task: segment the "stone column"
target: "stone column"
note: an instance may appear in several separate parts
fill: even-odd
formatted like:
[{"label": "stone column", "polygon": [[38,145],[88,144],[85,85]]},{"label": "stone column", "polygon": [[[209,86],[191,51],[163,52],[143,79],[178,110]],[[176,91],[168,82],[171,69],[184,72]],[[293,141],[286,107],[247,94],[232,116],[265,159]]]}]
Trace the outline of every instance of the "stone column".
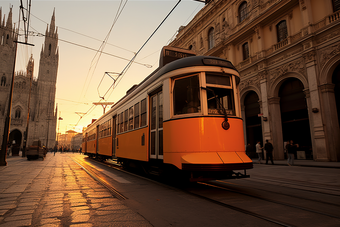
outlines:
[{"label": "stone column", "polygon": [[268,103],[269,117],[268,115],[269,124],[271,131],[272,138],[274,150],[273,151],[273,157],[276,159],[284,159],[284,151],[283,146],[284,148],[283,141],[282,126],[281,117],[280,102],[280,98],[278,97],[272,97],[268,99]]},{"label": "stone column", "polygon": [[319,161],[329,161],[329,158],[327,154],[326,147],[325,133],[324,131],[323,122],[320,110],[320,100],[319,96],[317,75],[316,68],[315,53],[316,52],[312,51],[304,55],[307,74],[309,88],[309,92],[307,92],[307,97],[306,97],[308,109],[310,127],[311,133],[311,137],[313,148],[313,156],[314,160]]},{"label": "stone column", "polygon": [[334,90],[335,84],[325,84],[320,86],[321,95],[320,95],[322,107],[321,111],[323,114],[323,119],[325,127],[326,141],[326,147],[330,161],[340,161],[340,132],[338,119],[337,112],[335,107],[336,105]]},{"label": "stone column", "polygon": [[243,121],[244,138],[245,146],[246,147],[247,143],[248,145],[246,130],[246,121],[245,108],[244,103],[241,103],[241,114]]}]

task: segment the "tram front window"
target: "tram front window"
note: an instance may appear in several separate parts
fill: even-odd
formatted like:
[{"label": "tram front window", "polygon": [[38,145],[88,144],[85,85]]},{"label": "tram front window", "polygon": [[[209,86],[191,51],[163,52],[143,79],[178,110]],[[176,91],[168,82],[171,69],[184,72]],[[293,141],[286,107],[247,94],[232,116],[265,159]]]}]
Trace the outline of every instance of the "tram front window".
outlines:
[{"label": "tram front window", "polygon": [[175,80],[173,96],[174,106],[174,114],[177,115],[182,114],[197,113],[201,111],[200,98],[199,79],[197,74],[196,76],[192,76]]},{"label": "tram front window", "polygon": [[225,109],[227,114],[230,115],[234,115],[233,101],[232,96],[232,89],[219,88],[213,87],[207,87],[207,94],[208,110],[208,114],[211,115],[222,115],[223,113],[222,107],[223,108]]},{"label": "tram front window", "polygon": [[206,82],[207,86],[206,88],[208,112],[209,115],[220,115],[224,114],[223,107],[228,115],[235,115],[234,107],[233,92],[231,84],[231,77],[228,75],[223,75],[211,73],[206,73]]}]

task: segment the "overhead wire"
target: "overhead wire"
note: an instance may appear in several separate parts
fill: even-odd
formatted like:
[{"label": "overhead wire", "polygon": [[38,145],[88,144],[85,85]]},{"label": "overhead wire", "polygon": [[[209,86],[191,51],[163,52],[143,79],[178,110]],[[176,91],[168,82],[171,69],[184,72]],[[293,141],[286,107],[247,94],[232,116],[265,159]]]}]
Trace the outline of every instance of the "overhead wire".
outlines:
[{"label": "overhead wire", "polygon": [[[99,49],[94,57],[91,62],[91,65],[86,78],[85,83],[86,84],[87,79],[92,67],[94,67],[92,73],[92,74],[88,83],[88,85],[85,91],[85,95],[90,85],[96,69],[97,67],[103,51],[106,45],[106,43],[110,36],[113,28],[121,14],[125,7],[128,1],[129,0],[126,0],[123,6],[122,5],[122,4],[124,0],[121,0],[120,4],[113,22],[109,31],[104,40],[99,48]],[[81,94],[82,96],[82,91]],[[98,58],[97,56],[98,54]]]},{"label": "overhead wire", "polygon": [[[65,30],[82,36],[101,42],[103,41],[101,40],[93,37],[76,31],[66,28],[58,26],[58,30],[59,29]],[[119,49],[124,50],[131,53],[135,54],[136,53],[132,51],[122,47],[109,43],[106,44],[114,47],[115,47]],[[32,16],[38,20],[39,20],[44,23],[47,24],[48,24],[47,22],[39,18],[31,13],[31,17]],[[71,42],[70,42],[72,44],[76,44]],[[83,47],[87,48],[88,47],[82,46]]]},{"label": "overhead wire", "polygon": [[123,77],[126,73],[127,71],[131,66],[137,56],[140,52],[145,46],[153,36],[163,24],[165,21],[175,9],[179,4],[182,1],[180,0],[176,3],[176,4],[162,21],[154,31],[145,42],[141,47],[136,53],[134,57],[131,60],[125,67],[122,71],[117,79],[113,82],[109,88],[105,93],[103,96],[104,97],[110,90],[113,86],[118,86],[119,83]]},{"label": "overhead wire", "polygon": [[[95,70],[99,61],[99,60],[104,48],[105,48],[108,38],[109,38],[113,28],[119,18],[125,7],[128,1],[129,0],[126,0],[123,6],[122,7],[122,2],[123,4],[124,0],[121,0],[119,7],[117,10],[117,12],[111,27],[108,33],[98,51],[94,57],[91,63],[91,65],[88,73],[89,74],[90,71],[92,67],[92,65],[98,53],[99,53],[99,56],[96,63],[95,64],[95,68],[93,69]],[[94,109],[95,105],[92,105],[90,109],[82,116],[81,115],[76,125],[78,125],[78,124],[83,117],[88,114],[90,110],[92,111]],[[94,71],[90,79],[89,85],[88,86],[86,90],[87,90],[89,86],[94,73]],[[86,80],[85,82],[84,86],[86,84]],[[102,99],[99,100],[99,101],[100,102]],[[88,76],[87,74],[87,78]]]}]

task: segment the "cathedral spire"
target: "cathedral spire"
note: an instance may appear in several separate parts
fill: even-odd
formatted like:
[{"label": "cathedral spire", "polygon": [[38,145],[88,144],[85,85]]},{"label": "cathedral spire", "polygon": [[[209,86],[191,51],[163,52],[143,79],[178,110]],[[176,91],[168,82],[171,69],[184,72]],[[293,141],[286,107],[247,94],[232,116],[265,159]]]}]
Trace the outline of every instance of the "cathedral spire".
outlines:
[{"label": "cathedral spire", "polygon": [[8,28],[12,28],[12,8],[10,8],[10,10],[7,21],[6,27]]},{"label": "cathedral spire", "polygon": [[54,34],[55,30],[55,9],[54,7],[53,14],[51,19],[50,28],[50,34]]},{"label": "cathedral spire", "polygon": [[2,27],[2,22],[1,24],[2,16],[2,7],[0,7],[0,27]]}]

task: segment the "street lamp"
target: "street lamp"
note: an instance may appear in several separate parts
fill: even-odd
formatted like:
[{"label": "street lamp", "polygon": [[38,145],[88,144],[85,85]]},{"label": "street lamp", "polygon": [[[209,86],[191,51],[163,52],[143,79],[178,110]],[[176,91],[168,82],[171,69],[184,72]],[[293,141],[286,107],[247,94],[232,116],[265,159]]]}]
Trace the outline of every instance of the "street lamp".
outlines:
[{"label": "street lamp", "polygon": [[[60,117],[58,119],[58,126],[57,139],[57,150],[59,147],[59,141],[58,143],[59,132],[60,120],[64,120],[62,119],[64,118]],[[60,116],[60,111],[59,114]]]}]

